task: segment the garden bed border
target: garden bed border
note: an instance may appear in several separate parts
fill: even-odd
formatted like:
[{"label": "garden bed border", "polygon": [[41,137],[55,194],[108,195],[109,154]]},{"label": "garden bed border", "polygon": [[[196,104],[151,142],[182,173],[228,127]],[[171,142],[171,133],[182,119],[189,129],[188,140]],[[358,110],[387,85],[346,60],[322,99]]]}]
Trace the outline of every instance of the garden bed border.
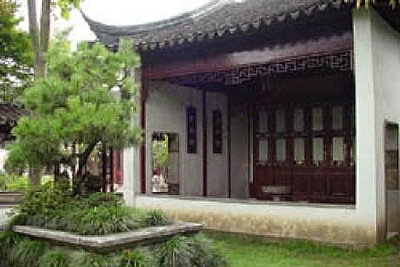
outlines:
[{"label": "garden bed border", "polygon": [[139,246],[160,243],[164,241],[169,237],[181,234],[194,234],[200,232],[203,228],[202,224],[195,223],[177,222],[171,225],[148,227],[133,231],[97,236],[90,235],[86,236],[62,231],[45,229],[32,226],[21,225],[17,225],[12,228],[14,232],[35,238],[47,240],[51,243],[72,247],[79,248],[99,253],[106,253]]}]

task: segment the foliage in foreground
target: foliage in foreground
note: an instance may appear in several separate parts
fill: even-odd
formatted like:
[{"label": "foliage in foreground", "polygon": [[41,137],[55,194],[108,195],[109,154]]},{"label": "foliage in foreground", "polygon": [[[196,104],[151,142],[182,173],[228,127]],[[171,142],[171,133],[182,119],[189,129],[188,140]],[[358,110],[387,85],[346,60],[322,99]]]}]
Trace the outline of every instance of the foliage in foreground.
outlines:
[{"label": "foliage in foreground", "polygon": [[45,267],[142,267],[222,267],[227,265],[222,258],[214,252],[210,243],[204,236],[200,234],[193,236],[177,236],[170,239],[161,244],[131,249],[126,249],[118,252],[106,254],[101,254],[52,246],[44,241],[35,241],[23,236],[9,232],[0,233],[0,253],[2,261],[0,266],[17,267],[35,266]]},{"label": "foliage in foreground", "polygon": [[122,41],[117,52],[109,51],[104,45],[96,44],[91,47],[86,44],[81,44],[76,51],[70,52],[64,41],[60,39],[47,54],[47,77],[40,79],[35,79],[33,86],[29,88],[23,96],[22,101],[24,105],[33,115],[21,117],[17,125],[12,131],[17,140],[10,146],[6,166],[9,172],[24,169],[28,166],[57,168],[62,165],[72,171],[72,176],[75,186],[86,176],[85,168],[91,155],[99,145],[119,149],[127,145],[138,142],[141,138],[141,129],[131,124],[132,115],[136,112],[136,104],[134,100],[136,85],[131,75],[133,70],[139,63],[139,58],[133,51],[132,42]]},{"label": "foliage in foreground", "polygon": [[30,225],[50,229],[70,232],[87,235],[101,235],[120,232],[124,232],[150,226],[170,224],[165,214],[160,211],[145,211],[124,206],[121,198],[115,194],[107,193],[96,193],[85,196],[73,196],[71,191],[61,185],[54,187],[51,183],[47,183],[39,188],[27,191],[24,196],[21,204],[15,208],[10,225]]},{"label": "foliage in foreground", "polygon": [[0,49],[0,88],[1,92],[0,97],[1,101],[6,102],[14,102],[31,82],[31,73],[30,69],[32,65],[33,57],[33,53],[28,34],[17,28],[22,19],[18,17],[18,6],[14,0],[0,0],[0,38],[1,42]]}]

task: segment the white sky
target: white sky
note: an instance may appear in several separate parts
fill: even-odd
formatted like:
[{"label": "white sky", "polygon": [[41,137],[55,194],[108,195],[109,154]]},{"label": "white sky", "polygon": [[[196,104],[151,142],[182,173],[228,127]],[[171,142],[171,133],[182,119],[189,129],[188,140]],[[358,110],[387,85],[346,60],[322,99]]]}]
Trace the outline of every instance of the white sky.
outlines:
[{"label": "white sky", "polygon": [[[93,19],[100,22],[111,25],[129,25],[138,24],[165,19],[178,14],[195,9],[208,2],[210,0],[122,0],[85,0],[81,6],[82,11]],[[68,26],[73,26],[73,30],[69,39],[75,43],[82,40],[92,40],[96,38],[83,19],[79,11],[73,11],[69,20],[65,21],[60,19],[52,23],[52,28],[53,32],[57,32]],[[17,0],[21,5],[21,15],[25,18],[21,25],[22,28],[28,30],[28,22],[26,7],[26,0]]]}]

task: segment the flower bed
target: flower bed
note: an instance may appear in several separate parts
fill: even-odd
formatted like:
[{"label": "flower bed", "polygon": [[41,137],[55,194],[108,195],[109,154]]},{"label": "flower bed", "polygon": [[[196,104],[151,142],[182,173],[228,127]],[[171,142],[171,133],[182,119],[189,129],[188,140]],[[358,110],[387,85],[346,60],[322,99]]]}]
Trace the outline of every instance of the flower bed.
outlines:
[{"label": "flower bed", "polygon": [[28,191],[23,198],[21,204],[14,209],[10,222],[9,230],[0,234],[0,252],[1,266],[28,267],[90,267],[94,266],[103,267],[131,267],[216,267],[225,266],[224,261],[214,252],[207,239],[200,234],[195,234],[201,230],[202,226],[198,224],[184,223],[173,223],[160,211],[148,211],[130,208],[123,205],[122,199],[116,195],[99,193],[83,196],[75,196],[67,189],[46,185],[36,190]]}]

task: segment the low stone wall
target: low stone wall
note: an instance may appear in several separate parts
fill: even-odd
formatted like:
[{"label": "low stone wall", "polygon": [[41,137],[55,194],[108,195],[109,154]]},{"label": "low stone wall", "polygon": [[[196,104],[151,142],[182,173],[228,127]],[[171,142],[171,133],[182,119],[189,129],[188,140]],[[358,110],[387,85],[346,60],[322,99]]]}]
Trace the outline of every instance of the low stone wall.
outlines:
[{"label": "low stone wall", "polygon": [[22,198],[22,193],[20,192],[0,192],[0,205],[5,206],[12,206],[20,203]]},{"label": "low stone wall", "polygon": [[354,206],[327,205],[309,204],[300,204],[285,202],[237,201],[226,199],[192,199],[165,197],[137,196],[136,201],[137,208],[160,209],[167,213],[174,220],[202,223],[205,229],[278,238],[284,238],[305,239],[340,245],[364,246],[376,243],[376,237],[374,225],[365,218],[360,216]]}]

